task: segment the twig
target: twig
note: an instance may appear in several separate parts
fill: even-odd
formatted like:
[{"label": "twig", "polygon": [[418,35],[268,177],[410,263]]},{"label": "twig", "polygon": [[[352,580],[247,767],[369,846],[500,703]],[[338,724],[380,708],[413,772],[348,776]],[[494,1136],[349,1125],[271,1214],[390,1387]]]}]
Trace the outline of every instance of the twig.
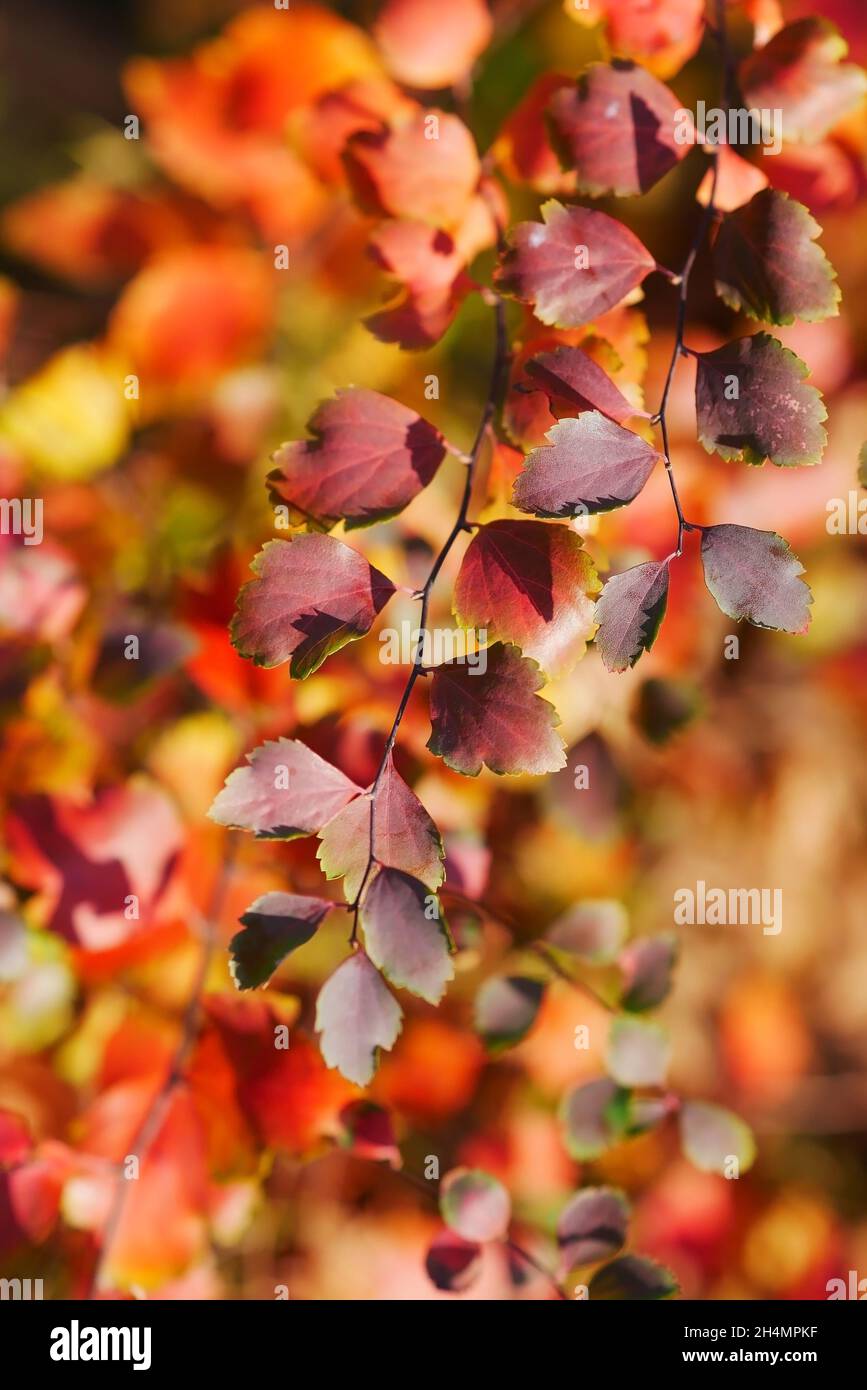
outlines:
[{"label": "twig", "polygon": [[[225,854],[204,919],[203,942],[201,955],[183,1017],[181,1037],[171,1060],[165,1079],[150,1104],[129,1145],[130,1152],[137,1156],[142,1164],[163,1123],[176,1086],[183,1078],[183,1074],[198,1035],[203,994],[217,939],[217,929],[234,866],[238,842],[236,833],[229,832]],[[86,1298],[93,1299],[102,1286],[107,1262],[125,1209],[128,1180],[120,1167],[117,1175],[115,1189],[102,1235],[101,1247],[90,1278]]]},{"label": "twig", "polygon": [[[681,556],[683,548],[683,536],[685,531],[700,529],[686,519],[679,495],[672,464],[667,419],[667,408],[677,365],[681,356],[694,355],[684,344],[688,292],[690,279],[698,253],[716,213],[715,200],[719,171],[719,148],[714,148],[711,155],[712,179],[708,202],[700,219],[685,261],[679,276],[663,271],[674,284],[678,285],[678,295],[675,340],[666,376],[659,408],[651,420],[660,426],[663,448],[663,457],[678,521],[677,543],[671,558]],[[725,0],[716,0],[717,26],[711,29],[720,46],[724,70],[724,96],[728,96],[730,77],[730,63],[726,29]]]},{"label": "twig", "polygon": [[492,423],[501,394],[508,358],[508,342],[503,301],[497,296],[494,306],[496,328],[495,348],[488,393],[473,445],[467,458],[464,489],[457,517],[431,568],[424,585],[416,594],[421,603],[417,644],[411,669],[390,730],[376,775],[368,793],[370,801],[369,851],[367,862],[359,888],[350,907],[354,915],[349,944],[355,945],[357,940],[359,906],[370,874],[376,862],[375,845],[376,797],[414,687],[418,677],[428,674],[423,661],[427,621],[431,593],[441,570],[456,540],[461,533],[470,529],[467,518],[476,467],[485,438]]}]

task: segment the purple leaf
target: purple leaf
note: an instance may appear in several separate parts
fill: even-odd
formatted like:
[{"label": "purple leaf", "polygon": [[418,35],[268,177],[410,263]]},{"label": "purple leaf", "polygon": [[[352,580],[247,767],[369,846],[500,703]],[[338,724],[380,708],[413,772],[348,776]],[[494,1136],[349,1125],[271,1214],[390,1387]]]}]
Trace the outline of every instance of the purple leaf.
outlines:
[{"label": "purple leaf", "polygon": [[628,1228],[629,1206],[622,1193],[612,1188],[601,1187],[584,1189],[576,1193],[561,1213],[557,1223],[557,1238],[561,1253],[561,1271],[564,1276],[578,1266],[610,1258],[622,1248],[625,1242]]},{"label": "purple leaf", "polygon": [[544,324],[579,328],[624,300],[656,266],[653,257],[629,229],[607,214],[576,206],[566,207],[552,199],[541,207],[543,222],[522,222],[513,226],[495,278],[501,292],[533,306],[537,318]]},{"label": "purple leaf", "polygon": [[549,444],[531,451],[515,483],[513,502],[521,510],[548,517],[565,517],[608,511],[632,501],[644,487],[659,457],[658,453],[640,437],[596,411],[589,411],[574,419],[561,420],[546,433]]},{"label": "purple leaf", "polygon": [[268,541],[250,565],[257,577],[242,588],[231,627],[232,642],[242,656],[251,657],[258,666],[274,667],[289,659],[291,676],[302,679],[314,672],[330,654],[366,634],[383,606],[395,591],[394,585],[355,550],[327,534],[298,535],[293,541]]},{"label": "purple leaf", "polygon": [[[403,870],[434,891],[444,879],[443,846],[437,827],[414,793],[398,774],[390,753],[377,790],[376,800],[374,858],[382,866]],[[371,797],[369,793],[348,804],[321,832],[318,856],[327,879],[343,876],[346,900],[352,903],[360,889],[370,850]]]},{"label": "purple leaf", "polygon": [[484,983],[476,996],[474,1012],[474,1025],[490,1052],[498,1052],[522,1040],[533,1026],[539,1011],[545,991],[543,982],[527,977],[493,977]]},{"label": "purple leaf", "polygon": [[451,944],[436,898],[423,883],[396,869],[381,868],[366,890],[361,907],[361,918],[368,956],[396,987],[404,987],[432,1004],[437,1004],[443,996],[447,983],[455,976],[450,951]]},{"label": "purple leaf", "polygon": [[815,240],[822,230],[805,207],[784,192],[767,187],[756,194],[747,204],[729,213],[723,220],[713,250],[716,291],[730,307],[753,318],[777,324],[790,324],[796,319],[815,322],[837,314],[840,294],[833,268]]},{"label": "purple leaf", "polygon": [[668,560],[658,562],[648,562],[611,577],[606,584],[596,606],[596,620],[600,626],[595,639],[603,661],[608,671],[621,672],[634,665],[643,652],[651,648],[657,636],[667,605],[669,569]]},{"label": "purple leaf", "polygon": [[646,416],[646,412],[634,408],[603,369],[588,353],[576,346],[562,346],[553,351],[542,353],[529,359],[524,366],[524,371],[546,394],[559,415],[595,410],[619,424],[636,415]]},{"label": "purple leaf", "polygon": [[483,674],[460,662],[445,663],[435,668],[431,676],[430,706],[432,733],[427,745],[433,753],[442,757],[448,766],[465,775],[476,776],[484,763],[498,774],[542,773],[559,770],[565,764],[565,752],[553,728],[559,720],[553,706],[535,693],[543,684],[537,663],[522,656],[514,646],[496,644],[487,649],[487,669]]},{"label": "purple leaf", "polygon": [[429,1248],[425,1261],[427,1274],[436,1288],[444,1292],[457,1293],[463,1292],[475,1282],[481,1270],[482,1258],[482,1248],[478,1243],[465,1241],[448,1229],[436,1236]]},{"label": "purple leaf", "polygon": [[810,618],[811,590],[799,577],[805,570],[785,540],[776,533],[730,524],[708,527],[703,533],[701,550],[706,584],[721,610],[736,621],[745,620],[759,627],[799,634],[807,630]]},{"label": "purple leaf", "polygon": [[310,530],[328,529],[343,519],[349,528],[366,525],[397,514],[432,480],[446,452],[442,434],[415,412],[388,397],[371,390],[354,388],[338,392],[336,399],[323,403],[307,425],[314,439],[284,444],[274,455],[275,469],[268,476],[272,501],[287,503],[294,523],[307,523]]},{"label": "purple leaf", "polygon": [[811,466],[820,460],[827,438],[821,422],[828,416],[818,389],[804,383],[808,367],[776,339],[764,332],[731,342],[712,352],[697,354],[696,404],[699,438],[708,452],[715,452],[725,459],[742,459],[748,463],[760,464],[767,458],[779,466]]},{"label": "purple leaf", "polygon": [[666,86],[641,67],[627,61],[617,60],[610,64],[594,63],[579,77],[576,88],[565,88],[555,93],[548,108],[552,142],[565,169],[576,169],[578,192],[595,196],[606,194],[635,195],[645,192],[689,153],[694,137],[682,142],[674,137],[682,104]]},{"label": "purple leaf", "polygon": [[247,756],[248,765],[232,772],[210,809],[208,816],[218,824],[255,831],[258,836],[287,839],[316,833],[355,797],[361,793],[361,789],[336,768],[297,740],[282,738],[261,745]]},{"label": "purple leaf", "polygon": [[359,950],[344,961],[325,983],[319,993],[316,1005],[316,1031],[321,1034],[321,1051],[328,1067],[337,1069],[350,1081],[363,1087],[370,1082],[376,1069],[379,1049],[391,1050],[402,1027],[402,1011],[378,972],[363,951]]}]

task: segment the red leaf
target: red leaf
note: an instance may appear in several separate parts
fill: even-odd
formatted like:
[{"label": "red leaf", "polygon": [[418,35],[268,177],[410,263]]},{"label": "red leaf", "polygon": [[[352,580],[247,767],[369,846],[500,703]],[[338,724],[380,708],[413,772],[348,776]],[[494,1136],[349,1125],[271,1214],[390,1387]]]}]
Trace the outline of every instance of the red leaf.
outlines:
[{"label": "red leaf", "polygon": [[405,988],[432,1004],[438,1004],[455,972],[450,953],[451,943],[436,899],[423,883],[396,869],[384,868],[378,872],[366,891],[362,902],[361,917],[368,957],[395,986]]},{"label": "red leaf", "polygon": [[542,206],[543,223],[519,222],[508,234],[508,245],[495,276],[500,291],[533,305],[535,314],[543,323],[571,327],[582,326],[624,300],[656,266],[653,257],[629,229],[604,213],[575,206],[566,208],[553,199]]},{"label": "red leaf", "polygon": [[365,326],[378,341],[396,344],[406,350],[424,350],[439,342],[454,320],[462,302],[473,283],[462,272],[452,285],[416,291],[411,290],[363,320]]},{"label": "red leaf", "polygon": [[475,777],[484,765],[499,774],[542,773],[559,770],[566,762],[561,740],[553,730],[559,719],[552,705],[535,694],[543,684],[537,663],[523,657],[514,646],[496,644],[487,650],[487,668],[484,673],[459,662],[446,663],[434,669],[431,679],[430,705],[432,732],[427,747],[456,771]]},{"label": "red leaf", "polygon": [[476,1242],[466,1242],[449,1230],[445,1230],[436,1237],[429,1248],[425,1262],[428,1275],[435,1287],[443,1292],[460,1293],[472,1285],[481,1271],[482,1248]]},{"label": "red leaf", "polygon": [[454,614],[460,626],[484,631],[488,640],[514,644],[553,677],[567,672],[584,653],[594,625],[592,597],[600,587],[594,564],[583,547],[581,538],[567,527],[549,525],[543,522],[501,520],[479,527],[467,550],[455,585]]},{"label": "red leaf", "polygon": [[[443,882],[443,846],[436,826],[416,796],[395,770],[390,753],[379,784],[376,797],[374,856],[379,865],[401,870],[419,880],[432,890]],[[370,846],[371,795],[365,795],[347,805],[322,831],[318,856],[327,879],[343,876],[346,899],[352,903],[358,893],[367,864]]]},{"label": "red leaf", "polygon": [[368,248],[370,256],[386,273],[416,292],[450,288],[465,262],[452,235],[446,231],[409,218],[383,222],[371,235]]},{"label": "red leaf", "polygon": [[630,62],[618,61],[611,64],[593,64],[579,77],[577,86],[555,93],[549,108],[554,143],[565,168],[576,167],[579,192],[596,196],[605,194],[634,195],[646,192],[690,151],[694,136],[690,120],[687,140],[675,138],[681,123],[677,115],[684,110],[673,93],[646,70]]},{"label": "red leaf", "polygon": [[527,360],[524,370],[546,393],[554,408],[561,414],[567,414],[566,407],[574,413],[596,410],[620,425],[633,415],[645,415],[646,412],[637,411],[623,395],[607,374],[589,354],[577,347],[563,346],[552,352],[542,353]]},{"label": "red leaf", "polygon": [[575,183],[574,175],[564,173],[549,140],[545,116],[551,98],[554,93],[573,86],[572,79],[553,73],[546,73],[539,76],[502,126],[493,148],[498,163],[512,181],[526,183],[539,192],[547,195],[571,191]]},{"label": "red leaf", "polygon": [[383,53],[388,69],[397,80],[417,89],[432,90],[451,86],[466,75],[489,42],[493,27],[490,13],[485,0],[386,0],[374,24],[374,35]]},{"label": "red leaf", "polygon": [[402,1167],[402,1158],[396,1141],[392,1119],[388,1111],[368,1101],[360,1100],[351,1103],[344,1108],[339,1117],[341,1127],[340,1144],[357,1157],[380,1162],[384,1161],[397,1171]]},{"label": "red leaf", "polygon": [[582,0],[581,4],[569,4],[565,8],[570,17],[582,24],[596,25],[604,18],[606,46],[614,54],[627,58],[639,58],[653,72],[662,77],[673,75],[696,52],[702,40],[705,0]]},{"label": "red leaf", "polygon": [[600,625],[595,641],[608,671],[621,672],[634,665],[643,652],[653,645],[665,612],[668,594],[668,560],[660,562],[647,562],[612,577],[607,581],[596,607],[596,619]]},{"label": "red leaf", "polygon": [[787,142],[816,143],[862,102],[867,85],[867,76],[860,67],[839,61],[848,53],[848,45],[831,22],[821,17],[808,17],[790,24],[778,31],[762,49],[747,58],[740,69],[741,84],[746,106],[764,111],[781,112],[777,119],[783,139]]},{"label": "red leaf", "polygon": [[651,474],[659,456],[642,438],[594,410],[573,419],[561,420],[547,432],[548,445],[532,451],[527,457],[524,469],[516,481],[513,497],[514,504],[522,510],[550,517],[576,516],[608,511],[628,503],[641,491]]},{"label": "red leaf", "polygon": [[822,231],[805,207],[782,192],[767,188],[755,195],[747,205],[728,215],[723,221],[713,249],[716,291],[730,307],[755,319],[786,325],[797,318],[815,322],[837,314],[840,292],[833,269],[815,239]]},{"label": "red leaf", "polygon": [[716,452],[725,459],[744,459],[747,463],[760,464],[767,458],[779,466],[813,465],[820,460],[827,437],[821,423],[828,415],[818,389],[803,383],[808,368],[796,355],[767,333],[761,333],[734,341],[712,352],[697,354],[696,403],[699,438],[708,452]]},{"label": "red leaf", "polygon": [[288,503],[293,523],[307,522],[309,530],[329,529],[342,519],[350,530],[397,514],[432,480],[446,452],[441,433],[411,409],[373,390],[347,389],[319,407],[307,426],[315,439],[285,444],[274,454],[275,469],[268,476],[272,501]]},{"label": "red leaf", "polygon": [[321,1035],[321,1051],[328,1067],[339,1069],[343,1076],[361,1086],[368,1085],[376,1069],[379,1048],[391,1050],[401,1030],[403,1011],[364,952],[359,950],[343,962],[321,988],[316,1005],[316,1029]]},{"label": "red leaf", "polygon": [[230,630],[233,644],[243,656],[251,657],[257,665],[272,667],[290,659],[290,674],[302,680],[315,671],[330,654],[366,634],[382,607],[395,591],[392,583],[355,550],[325,534],[298,535],[293,541],[268,541],[250,565],[257,577],[242,588]]},{"label": "red leaf", "polygon": [[[351,1097],[351,1090],[344,1080],[328,1071],[315,1045],[293,1030],[288,1047],[275,1047],[275,1028],[284,1020],[276,1004],[262,995],[212,995],[207,998],[207,1012],[216,1027],[221,1045],[235,1074],[237,1101],[254,1127],[261,1143],[298,1153],[320,1144],[324,1135],[335,1131],[339,1113]],[[208,1066],[209,1077],[213,1069],[213,1058],[204,1056],[199,1064]]]},{"label": "red leaf", "polygon": [[738,621],[745,619],[755,626],[794,633],[804,633],[809,626],[810,588],[798,577],[805,571],[785,540],[776,533],[735,525],[725,524],[705,528],[702,537],[702,559],[707,586],[723,612]]},{"label": "red leaf", "polygon": [[97,792],[92,802],[86,805],[38,796],[15,802],[7,821],[7,834],[15,856],[20,860],[20,878],[45,893],[50,905],[49,929],[89,951],[110,950],[151,926],[170,881],[171,873],[183,841],[182,827],[173,804],[163,790],[141,778],[127,784]]},{"label": "red leaf", "polygon": [[341,772],[299,741],[282,738],[266,742],[247,756],[248,766],[233,770],[211,807],[209,815],[218,824],[251,830],[262,836],[285,839],[316,833],[362,790]]},{"label": "red leaf", "polygon": [[438,227],[452,227],[461,220],[479,180],[481,168],[472,134],[458,117],[438,111],[423,112],[399,125],[375,132],[363,131],[351,137],[344,152],[344,160],[353,192],[363,210],[386,216],[414,218]]}]

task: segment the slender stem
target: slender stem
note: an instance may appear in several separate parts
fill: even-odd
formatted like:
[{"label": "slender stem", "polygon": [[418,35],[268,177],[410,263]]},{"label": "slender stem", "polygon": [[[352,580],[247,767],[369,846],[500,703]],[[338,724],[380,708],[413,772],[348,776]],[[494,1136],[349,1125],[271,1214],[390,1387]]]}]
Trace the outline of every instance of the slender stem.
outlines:
[{"label": "slender stem", "polygon": [[[129,1145],[129,1151],[143,1163],[163,1124],[174,1090],[183,1078],[184,1071],[198,1036],[204,989],[217,942],[217,930],[233,869],[237,848],[237,835],[230,831],[226,851],[204,918],[202,949],[194,980],[184,1012],[180,1040],[171,1059],[164,1081],[152,1100]],[[125,1207],[128,1182],[120,1166],[117,1174],[115,1188],[102,1236],[101,1247],[90,1278],[86,1299],[93,1299],[103,1284],[106,1265],[118,1231]]]},{"label": "slender stem", "polygon": [[[610,1013],[617,1013],[617,1009],[586,981],[573,976],[561,966],[555,955],[544,941],[521,943],[519,939],[516,944],[518,949],[525,949],[538,955],[553,973],[573,988],[589,997],[594,1003]],[[471,898],[455,889],[447,887],[443,890],[451,900],[468,909],[479,913],[490,921],[504,928],[516,939],[519,929],[503,912],[490,908],[484,901]]]},{"label": "slender stem", "polygon": [[[663,449],[663,458],[678,522],[677,541],[672,558],[682,555],[684,531],[696,529],[685,517],[678,490],[671,458],[667,413],[670,395],[679,358],[690,354],[684,343],[689,283],[697,256],[716,213],[715,201],[719,171],[719,151],[715,147],[711,153],[712,173],[710,193],[679,276],[667,272],[668,278],[678,286],[678,294],[675,337],[659,407],[652,421],[660,426]],[[728,98],[731,69],[726,30],[725,0],[716,0],[717,23],[713,32],[720,46],[723,61],[725,98]]]},{"label": "slender stem", "polygon": [[352,903],[353,919],[350,944],[356,944],[358,929],[358,910],[367,882],[376,862],[375,845],[375,823],[377,794],[414,687],[419,677],[427,674],[424,664],[425,637],[431,594],[437,579],[454,544],[461,533],[471,529],[467,519],[476,467],[485,438],[492,424],[502,391],[508,359],[508,342],[504,304],[498,296],[494,301],[495,323],[495,351],[491,371],[488,393],[472,447],[467,457],[464,487],[457,517],[435,560],[423,586],[416,595],[420,600],[419,633],[411,669],[396,712],[375,777],[368,793],[370,804],[369,848],[367,864],[358,890]]}]

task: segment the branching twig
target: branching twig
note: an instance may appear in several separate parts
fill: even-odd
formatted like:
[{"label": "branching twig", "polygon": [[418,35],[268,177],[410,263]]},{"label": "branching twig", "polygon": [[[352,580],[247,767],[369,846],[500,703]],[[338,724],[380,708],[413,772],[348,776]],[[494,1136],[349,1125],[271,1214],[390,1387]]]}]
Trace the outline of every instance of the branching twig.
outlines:
[{"label": "branching twig", "polygon": [[[712,180],[707,204],[700,219],[680,275],[669,278],[678,286],[678,295],[675,340],[666,376],[659,408],[652,421],[660,426],[663,448],[663,457],[678,521],[677,543],[671,558],[681,556],[684,532],[699,528],[685,518],[677,487],[672,463],[667,420],[667,407],[679,358],[690,354],[684,343],[688,292],[690,278],[699,251],[716,212],[715,201],[719,170],[719,152],[715,147],[711,154]],[[726,28],[725,0],[716,0],[717,24],[712,30],[720,47],[724,71],[724,97],[728,98],[730,65]]]},{"label": "branching twig", "polygon": [[496,327],[495,350],[488,393],[473,445],[467,458],[465,483],[457,517],[435,560],[423,586],[416,595],[421,601],[418,639],[411,669],[394,718],[377,772],[368,794],[370,803],[369,854],[361,883],[350,908],[354,914],[350,943],[354,945],[357,939],[359,905],[370,874],[376,862],[375,847],[376,796],[414,687],[418,677],[427,674],[423,663],[427,621],[431,593],[439,574],[456,540],[461,533],[470,529],[467,519],[476,467],[485,438],[493,421],[502,388],[508,357],[508,342],[503,301],[498,296],[494,303]]}]

